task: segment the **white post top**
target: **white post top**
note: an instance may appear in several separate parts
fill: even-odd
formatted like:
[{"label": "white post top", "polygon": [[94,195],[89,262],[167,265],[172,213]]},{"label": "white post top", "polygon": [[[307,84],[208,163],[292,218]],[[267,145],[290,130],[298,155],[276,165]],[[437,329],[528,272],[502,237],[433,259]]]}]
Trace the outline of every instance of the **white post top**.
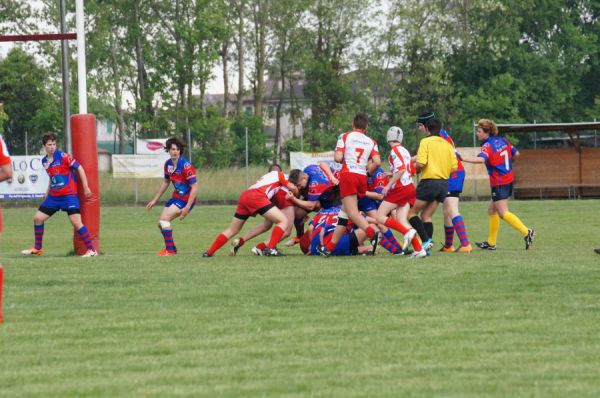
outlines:
[{"label": "white post top", "polygon": [[87,114],[87,92],[86,69],[85,40],[84,8],[83,0],[76,0],[76,22],[77,44],[77,59],[78,71],[77,75],[78,81],[78,92],[79,114]]}]

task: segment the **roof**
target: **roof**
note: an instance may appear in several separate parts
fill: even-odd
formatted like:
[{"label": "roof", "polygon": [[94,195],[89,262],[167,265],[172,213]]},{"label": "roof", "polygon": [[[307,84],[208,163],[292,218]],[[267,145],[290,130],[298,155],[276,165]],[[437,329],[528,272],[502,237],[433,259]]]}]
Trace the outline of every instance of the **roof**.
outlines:
[{"label": "roof", "polygon": [[594,130],[600,130],[600,122],[582,122],[580,123],[550,123],[528,124],[498,124],[497,127],[499,132],[504,133],[527,132],[548,132],[553,131],[566,132],[564,133]]}]

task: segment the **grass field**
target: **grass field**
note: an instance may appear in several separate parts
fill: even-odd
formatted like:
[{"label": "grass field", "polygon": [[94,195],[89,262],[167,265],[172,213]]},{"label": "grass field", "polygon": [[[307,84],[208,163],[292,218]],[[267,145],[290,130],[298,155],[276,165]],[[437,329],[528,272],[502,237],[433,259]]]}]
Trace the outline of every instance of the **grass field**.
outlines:
[{"label": "grass field", "polygon": [[[5,230],[0,247],[0,261],[5,265],[4,308],[5,323],[0,326],[0,397],[152,396],[285,397],[600,397],[600,257],[591,250],[600,246],[600,201],[574,201],[512,202],[511,209],[539,233],[532,251],[524,251],[521,236],[502,223],[498,251],[466,255],[438,253],[419,261],[385,255],[349,258],[308,258],[289,248],[285,258],[260,258],[251,256],[248,244],[237,257],[228,257],[224,248],[212,259],[199,258],[215,236],[229,222],[233,207],[197,207],[185,222],[175,222],[174,236],[180,252],[175,258],[156,258],[153,253],[162,248],[162,238],[155,225],[160,209],[147,212],[141,207],[105,207],[102,212],[102,257],[86,259],[69,256],[71,234],[65,214],[58,214],[46,223],[45,257],[22,258],[19,251],[32,245],[32,209],[4,209]],[[486,202],[471,202],[461,207],[473,241],[487,238]],[[438,214],[435,239],[441,242],[443,232]]]}]

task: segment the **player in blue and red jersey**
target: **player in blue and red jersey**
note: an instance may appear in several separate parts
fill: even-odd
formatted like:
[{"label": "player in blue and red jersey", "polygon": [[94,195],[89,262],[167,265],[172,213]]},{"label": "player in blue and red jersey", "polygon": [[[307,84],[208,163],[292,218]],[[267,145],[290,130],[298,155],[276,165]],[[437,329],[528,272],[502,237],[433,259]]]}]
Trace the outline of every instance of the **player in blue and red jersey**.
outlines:
[{"label": "player in blue and red jersey", "polygon": [[[318,247],[328,243],[332,238],[338,222],[338,216],[341,206],[336,206],[320,210],[313,218],[307,231],[306,235],[310,236],[310,245],[307,249],[309,255],[319,256]],[[372,245],[362,246],[367,237],[363,230],[355,229],[353,224],[350,219],[346,227],[346,232],[340,239],[331,255],[336,256],[358,255],[359,254],[372,252]]]},{"label": "player in blue and red jersey", "polygon": [[[0,134],[0,182],[12,179],[13,173],[12,164],[8,149]],[[3,230],[2,213],[0,208],[0,236]]]},{"label": "player in blue and red jersey", "polygon": [[76,173],[79,177],[86,197],[90,197],[92,193],[88,185],[84,169],[72,156],[57,149],[55,133],[45,133],[42,138],[42,143],[47,154],[42,160],[42,165],[50,177],[49,186],[45,199],[34,216],[34,247],[21,251],[22,255],[43,255],[43,249],[42,245],[44,230],[44,222],[60,209],[68,214],[69,219],[88,249],[81,257],[93,257],[97,255],[92,239],[87,228],[81,221],[80,204],[78,196]]},{"label": "player in blue and red jersey", "polygon": [[181,155],[185,147],[185,143],[176,137],[171,137],[166,141],[165,150],[169,153],[170,157],[165,163],[164,168],[164,179],[157,193],[151,201],[145,206],[149,211],[156,204],[158,200],[167,189],[172,182],[174,190],[171,198],[167,201],[163,210],[159,218],[158,226],[163,236],[165,244],[165,248],[157,253],[157,256],[173,256],[177,251],[173,238],[171,221],[178,217],[182,220],[186,217],[193,208],[196,202],[198,190],[197,178],[195,169],[189,160]]},{"label": "player in blue and red jersey", "polygon": [[488,241],[475,244],[479,247],[488,250],[496,250],[497,235],[499,230],[500,218],[519,231],[524,238],[526,251],[531,247],[535,234],[534,230],[525,226],[517,216],[508,210],[508,198],[512,195],[514,176],[512,165],[513,159],[519,155],[518,150],[505,138],[499,135],[497,127],[494,121],[482,118],[478,123],[477,136],[482,143],[481,152],[475,157],[463,158],[463,161],[471,163],[485,163],[489,175],[492,200],[488,209],[489,221],[489,234]]},{"label": "player in blue and red jersey", "polygon": [[[463,218],[459,211],[459,202],[463,187],[465,178],[465,170],[461,160],[456,151],[458,167],[456,171],[451,174],[448,180],[448,191],[443,203],[445,241],[441,250],[443,252],[453,252],[470,253],[472,250],[464,222]],[[419,131],[425,129],[424,123],[435,117],[434,112],[428,112],[420,115],[417,119]],[[442,128],[438,135],[455,148],[455,145],[450,135]],[[456,251],[453,245],[454,231],[459,238],[461,246]],[[431,219],[427,220],[423,219],[426,228],[430,228],[427,223],[431,223]]]}]

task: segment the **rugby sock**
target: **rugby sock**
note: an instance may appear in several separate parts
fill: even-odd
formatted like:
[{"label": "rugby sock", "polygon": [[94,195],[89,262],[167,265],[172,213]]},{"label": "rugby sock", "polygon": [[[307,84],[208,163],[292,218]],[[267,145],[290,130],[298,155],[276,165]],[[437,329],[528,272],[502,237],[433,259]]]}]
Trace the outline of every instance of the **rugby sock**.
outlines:
[{"label": "rugby sock", "polygon": [[243,237],[242,237],[240,238],[239,239],[239,247],[243,246],[245,243],[245,241]]},{"label": "rugby sock", "polygon": [[305,222],[304,221],[304,217],[299,217],[301,218],[295,218],[294,223],[295,228],[297,237],[302,237],[304,234],[304,226]]},{"label": "rugby sock", "polygon": [[330,241],[326,243],[325,246],[330,252],[333,252],[335,249],[337,245],[337,242],[334,243],[332,240],[328,240]]},{"label": "rugby sock", "polygon": [[256,245],[256,248],[260,250],[261,251],[267,248],[267,246],[264,242],[260,242],[260,243]]},{"label": "rugby sock", "polygon": [[44,230],[44,224],[40,224],[42,225],[34,225],[34,247],[37,251],[38,250],[42,249],[42,245]]},{"label": "rugby sock", "polygon": [[172,234],[173,234],[172,229],[165,229],[161,228],[161,232],[163,236],[165,244],[165,248],[169,251],[172,252],[177,252],[174,242]]},{"label": "rugby sock", "polygon": [[467,246],[470,244],[467,233],[463,218],[460,215],[453,218],[452,221],[454,228],[455,229],[460,241],[462,247],[463,246]]},{"label": "rugby sock", "polygon": [[391,229],[387,229],[382,235],[380,240],[380,244],[387,250],[391,253],[393,254],[397,254],[401,252],[401,247],[398,241],[397,241],[392,233]]},{"label": "rugby sock", "polygon": [[273,229],[268,245],[269,249],[274,249],[279,241],[280,241],[284,233],[284,231],[281,227],[277,226],[276,225]]},{"label": "rugby sock", "polygon": [[[449,247],[453,246],[454,226],[452,225],[453,226],[444,225],[445,235],[445,241],[444,246],[448,248]],[[454,218],[452,221],[454,225]]]},{"label": "rugby sock", "polygon": [[417,232],[422,241],[424,242],[430,239],[430,237],[427,233],[424,226],[422,221],[418,216],[414,216],[408,221],[411,225]]},{"label": "rugby sock", "polygon": [[528,232],[528,228],[522,223],[518,216],[508,211],[504,214],[503,218],[504,220],[505,221],[514,228],[518,230],[523,236],[526,236]]},{"label": "rugby sock", "polygon": [[222,233],[216,237],[216,238],[211,246],[207,251],[207,253],[211,256],[220,248],[225,244],[226,244],[229,239],[229,238]]},{"label": "rugby sock", "polygon": [[423,222],[424,227],[426,232],[429,237],[429,238],[433,238],[433,233],[434,227],[432,222]]},{"label": "rugby sock", "polygon": [[93,244],[92,243],[93,241],[86,226],[83,226],[77,231],[81,239],[85,244],[88,250],[94,250]]},{"label": "rugby sock", "polygon": [[423,250],[423,248],[419,239],[418,234],[412,239],[411,243],[415,251],[419,252],[419,251]]},{"label": "rugby sock", "polygon": [[386,220],[384,225],[389,228],[391,228],[405,235],[409,232],[409,229],[405,227],[399,222],[395,219],[389,216]]},{"label": "rugby sock", "polygon": [[365,229],[365,232],[369,239],[372,239],[374,237],[375,233],[375,229],[370,225]]},{"label": "rugby sock", "polygon": [[490,215],[488,216],[489,224],[489,230],[488,241],[487,241],[490,245],[495,246],[497,242],[497,240],[500,224],[500,218],[498,214],[493,214],[495,215]]}]

